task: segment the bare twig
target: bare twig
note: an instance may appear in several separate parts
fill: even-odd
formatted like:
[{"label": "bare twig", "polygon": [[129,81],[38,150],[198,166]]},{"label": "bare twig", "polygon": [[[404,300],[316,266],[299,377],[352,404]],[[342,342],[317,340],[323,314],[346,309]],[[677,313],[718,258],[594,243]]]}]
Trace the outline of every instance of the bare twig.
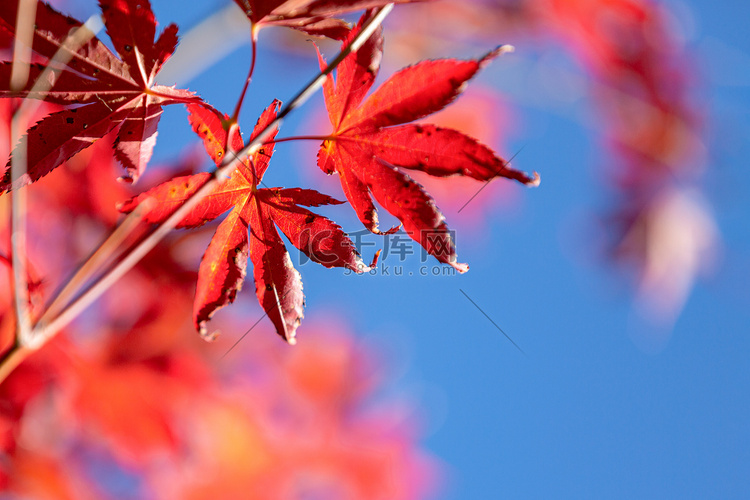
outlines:
[{"label": "bare twig", "polygon": [[0,358],[0,382],[6,379],[32,351],[28,348],[23,346],[16,340],[9,350],[6,351]]},{"label": "bare twig", "polygon": [[62,311],[64,307],[72,301],[74,297],[93,276],[110,260],[116,258],[124,247],[120,247],[138,226],[152,206],[152,200],[148,199],[137,206],[91,255],[58,293],[39,320],[38,324],[47,323]]},{"label": "bare twig", "polygon": [[[17,323],[17,340],[22,346],[33,347],[35,341],[31,326],[31,319],[28,307],[28,287],[26,267],[26,189],[14,189],[11,194],[12,203],[11,212],[11,239],[13,264],[14,298]],[[52,85],[49,76],[55,66],[67,63],[78,48],[94,37],[103,25],[99,15],[88,18],[86,23],[69,34],[32,87],[30,94],[41,93],[49,90]],[[14,142],[27,130],[25,119],[40,105],[39,101],[26,98],[11,119],[11,136]],[[27,154],[26,145],[22,140],[11,157],[11,185],[18,183],[27,173]],[[25,86],[28,75],[28,59],[30,50],[14,50],[14,56],[19,54],[27,58],[26,62],[14,60],[12,73],[18,79],[12,83],[19,88]],[[30,32],[29,38],[33,37],[33,30],[35,14],[27,9],[19,9],[18,22],[30,25],[32,29],[22,26],[18,28],[24,33]],[[16,46],[25,42],[16,38]],[[16,69],[18,65],[25,66],[27,70]],[[31,44],[29,40],[25,40],[30,48]],[[21,10],[25,10],[25,15],[21,15]]]},{"label": "bare twig", "polygon": [[34,28],[34,20],[36,17],[36,10],[37,2],[34,0],[19,0],[19,5],[17,14],[15,36],[10,83],[10,90],[19,90],[23,88],[28,81],[30,69],[31,49],[33,40]]},{"label": "bare twig", "polygon": [[232,116],[232,121],[237,122],[247,90],[252,79],[256,63],[257,53],[257,38],[259,29],[257,25],[253,25],[251,29],[251,62],[248,74],[245,80],[244,85]]},{"label": "bare twig", "polygon": [[[27,334],[30,328],[30,317],[28,309],[28,288],[26,268],[25,225],[25,212],[26,206],[25,193],[12,194],[11,219],[11,237],[13,280],[15,286],[14,303],[17,322],[17,334],[20,338]],[[31,51],[34,31],[33,27],[36,16],[36,2],[32,0],[19,0],[10,82],[10,89],[17,90],[25,86],[29,78]],[[12,150],[14,144],[25,130],[22,121],[22,113],[23,105],[20,109],[16,110],[11,119],[9,147]],[[21,158],[14,158],[12,165],[12,178],[15,179],[18,172],[22,175],[26,173],[26,149],[18,147]]]}]

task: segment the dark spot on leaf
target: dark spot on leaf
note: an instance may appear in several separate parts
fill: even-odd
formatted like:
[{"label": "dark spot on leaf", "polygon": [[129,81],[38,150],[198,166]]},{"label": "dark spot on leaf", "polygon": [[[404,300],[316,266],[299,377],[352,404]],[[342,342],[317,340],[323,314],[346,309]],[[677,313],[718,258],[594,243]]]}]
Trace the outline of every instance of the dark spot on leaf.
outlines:
[{"label": "dark spot on leaf", "polygon": [[68,117],[67,119],[66,117],[66,123],[71,124],[75,123],[74,122],[74,119],[72,117]]},{"label": "dark spot on leaf", "polygon": [[415,130],[418,134],[422,134],[424,131],[423,127],[418,125],[415,126]]},{"label": "dark spot on leaf", "polygon": [[88,124],[85,124],[84,122],[83,127],[84,130],[88,128]]},{"label": "dark spot on leaf", "polygon": [[124,48],[124,50],[128,52],[132,51],[132,46],[128,45],[125,45]]},{"label": "dark spot on leaf", "polygon": [[308,214],[305,219],[305,223],[308,224],[312,224],[315,220],[315,216],[311,214]]},{"label": "dark spot on leaf", "polygon": [[273,286],[270,284],[266,284],[265,286],[265,290],[267,291],[271,291],[273,290]]}]

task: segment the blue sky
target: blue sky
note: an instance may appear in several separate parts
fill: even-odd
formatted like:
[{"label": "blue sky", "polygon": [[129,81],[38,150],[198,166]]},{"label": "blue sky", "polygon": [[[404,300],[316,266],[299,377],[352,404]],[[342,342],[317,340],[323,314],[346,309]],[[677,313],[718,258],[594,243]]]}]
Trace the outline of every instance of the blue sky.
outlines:
[{"label": "blue sky", "polygon": [[[387,276],[355,277],[308,264],[302,267],[310,322],[333,313],[343,316],[361,335],[391,344],[395,365],[409,368],[394,380],[395,389],[419,408],[426,429],[425,446],[445,462],[449,476],[443,499],[510,498],[744,498],[750,490],[750,379],[748,375],[750,310],[750,233],[746,219],[750,211],[750,174],[746,168],[750,150],[750,41],[742,1],[714,2],[686,1],[668,4],[690,23],[688,44],[703,73],[702,93],[709,109],[708,126],[709,167],[704,191],[714,210],[724,246],[714,272],[696,285],[666,344],[654,350],[642,346],[651,326],[638,318],[632,307],[632,295],[620,276],[595,259],[595,252],[572,230],[605,205],[599,168],[604,153],[600,138],[567,113],[514,103],[525,124],[516,145],[526,145],[515,166],[542,172],[542,186],[534,191],[516,188],[520,206],[490,219],[482,238],[463,238],[457,226],[460,258],[472,266],[467,275],[452,277]],[[315,70],[314,58],[294,56],[283,61],[273,47],[262,46],[256,79],[244,119],[245,129],[273,96],[287,100]],[[220,109],[231,109],[246,68],[249,49],[245,45],[188,83]],[[160,128],[156,161],[171,158],[190,134],[181,111],[169,110]],[[183,33],[224,2],[207,2],[193,10],[176,1],[154,1],[158,20],[178,22]],[[309,182],[299,160],[302,148],[281,150],[274,161],[289,168],[271,182],[292,186]],[[303,129],[322,104],[320,96],[285,125],[284,136]],[[350,232],[360,228],[352,216],[339,209],[335,217]],[[465,296],[469,297],[524,350],[519,352]],[[407,262],[406,274],[420,267],[418,259]]]}]

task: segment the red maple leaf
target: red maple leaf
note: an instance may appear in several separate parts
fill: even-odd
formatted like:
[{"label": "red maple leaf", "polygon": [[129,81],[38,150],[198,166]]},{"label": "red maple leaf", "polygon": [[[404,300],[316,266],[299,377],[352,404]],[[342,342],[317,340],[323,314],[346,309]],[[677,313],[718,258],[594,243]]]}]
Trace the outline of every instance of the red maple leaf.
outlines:
[{"label": "red maple leaf", "polygon": [[251,21],[255,29],[268,25],[287,26],[300,30],[312,35],[318,35],[338,39],[344,38],[349,31],[347,23],[339,19],[331,19],[336,15],[359,10],[381,7],[389,3],[407,3],[428,0],[283,0],[235,0]]},{"label": "red maple leaf", "polygon": [[[330,74],[324,85],[325,103],[334,129],[319,151],[317,164],[325,172],[339,174],[344,193],[360,219],[371,232],[379,233],[377,212],[372,198],[401,221],[406,233],[440,261],[449,264],[461,272],[468,270],[468,266],[457,262],[455,247],[443,216],[430,196],[401,169],[419,170],[438,177],[462,175],[486,182],[496,177],[506,177],[533,186],[539,183],[539,174],[529,175],[511,168],[489,148],[461,132],[426,124],[402,125],[442,109],[456,98],[468,80],[472,78],[482,66],[505,50],[501,47],[476,60],[465,61],[452,59],[425,61],[398,71],[362,103],[364,97],[376,78],[382,54],[383,38],[380,28],[359,50],[345,59],[337,68],[336,82]],[[342,44],[347,45],[367,20],[367,12]],[[320,56],[321,68],[326,65]]]},{"label": "red maple leaf", "polygon": [[[156,139],[158,122],[164,105],[179,102],[194,102],[198,99],[191,92],[154,84],[155,76],[174,50],[178,41],[176,25],[169,25],[155,42],[156,22],[148,0],[100,0],[106,30],[120,59],[95,37],[74,50],[62,49],[70,58],[64,69],[55,69],[48,76],[51,87],[40,92],[32,88],[45,69],[45,64],[31,64],[29,82],[20,90],[10,90],[11,62],[0,62],[0,97],[25,97],[45,100],[59,104],[76,106],[49,115],[28,130],[28,134],[22,141],[27,147],[28,174],[11,185],[11,173],[9,167],[0,181],[0,193],[37,180],[114,129],[118,129],[113,145],[115,155],[127,170],[125,180],[135,181],[145,168],[151,156]],[[38,2],[34,27],[33,50],[45,59],[52,59],[61,48],[71,29],[80,27],[81,23],[56,11],[44,2]],[[18,1],[0,2],[0,29],[15,35]]]},{"label": "red maple leaf", "polygon": [[[307,189],[258,188],[275,147],[271,141],[236,169],[229,178],[203,199],[177,227],[198,227],[231,209],[230,213],[219,226],[201,261],[194,305],[194,322],[201,334],[206,336],[206,323],[217,309],[233,302],[244,281],[248,255],[253,263],[257,298],[282,337],[292,343],[303,313],[304,299],[300,274],[294,267],[276,228],[280,229],[295,246],[313,260],[327,267],[345,267],[357,272],[368,271],[350,239],[335,222],[303,208],[343,203],[319,192]],[[174,178],[123,203],[118,208],[123,212],[130,212],[145,199],[151,198],[156,204],[145,216],[146,222],[161,223],[181,204],[198,189],[211,173],[199,174]],[[202,106],[193,104],[188,106],[190,122],[194,130],[203,138],[205,148],[217,164],[221,162],[226,144],[234,151],[242,149],[243,143],[239,133],[228,135],[221,125],[228,117]],[[274,120],[280,101],[275,102],[262,113],[253,133],[253,138]],[[275,130],[269,141],[275,137]]]}]

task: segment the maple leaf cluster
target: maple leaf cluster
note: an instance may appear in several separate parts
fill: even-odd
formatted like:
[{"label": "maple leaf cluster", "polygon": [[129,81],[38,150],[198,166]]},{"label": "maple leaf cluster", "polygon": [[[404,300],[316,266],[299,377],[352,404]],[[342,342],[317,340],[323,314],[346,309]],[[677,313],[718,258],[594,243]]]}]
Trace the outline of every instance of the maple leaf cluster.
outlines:
[{"label": "maple leaf cluster", "polygon": [[[33,125],[12,154],[19,156],[27,151],[27,175],[12,180],[10,163],[0,183],[0,193],[36,181],[104,136],[113,137],[114,156],[126,170],[123,179],[134,182],[143,174],[155,144],[158,123],[164,104],[186,104],[189,122],[218,168],[245,148],[236,120],[244,93],[233,116],[222,113],[191,92],[155,84],[155,76],[177,45],[177,27],[171,24],[157,38],[154,14],[146,0],[101,0],[104,23],[116,54],[95,37],[72,46],[69,35],[82,25],[39,1],[32,45],[35,56],[27,83],[12,89],[13,61],[0,65],[0,97],[41,99],[64,107]],[[474,61],[447,59],[421,62],[397,72],[366,98],[378,74],[383,48],[383,31],[380,25],[364,44],[346,57],[324,83],[324,96],[333,129],[320,148],[317,164],[325,173],[339,175],[344,195],[365,227],[374,233],[384,234],[379,228],[375,202],[398,219],[405,232],[441,262],[465,273],[469,266],[459,262],[447,223],[429,194],[407,174],[410,169],[438,177],[463,176],[485,182],[502,176],[534,187],[540,178],[513,169],[488,147],[458,131],[427,124],[410,124],[449,105],[483,66],[507,49],[503,46]],[[234,301],[244,282],[248,258],[252,263],[257,298],[281,337],[292,343],[303,315],[304,299],[301,279],[280,236],[279,229],[297,249],[325,267],[343,267],[360,273],[370,270],[341,226],[307,208],[344,203],[311,189],[268,187],[262,181],[274,151],[275,123],[281,104],[277,99],[262,114],[250,138],[265,137],[261,147],[243,158],[227,178],[196,204],[176,227],[195,228],[228,213],[217,229],[201,261],[193,310],[194,326],[208,339],[207,322],[218,309]],[[270,1],[236,0],[251,22],[254,39],[262,26],[284,26],[340,40],[344,51],[386,2],[378,0],[339,1]],[[215,175],[206,172],[173,178],[117,205],[126,214],[148,200],[144,221],[160,225]],[[14,36],[17,9],[15,1],[0,7],[0,29]],[[342,13],[369,8],[354,28],[336,17]],[[327,66],[319,51],[321,71]]]},{"label": "maple leaf cluster", "polygon": [[[39,2],[34,23],[33,50],[44,61],[31,64],[28,82],[21,88],[11,89],[12,62],[1,62],[0,67],[0,97],[15,97],[39,99],[69,107],[64,110],[51,114],[32,127],[17,148],[28,152],[26,176],[13,181],[8,169],[0,181],[0,193],[37,180],[59,166],[63,162],[113,130],[117,131],[113,144],[114,154],[126,170],[125,180],[135,181],[143,172],[152,154],[163,105],[189,102],[195,99],[191,92],[155,84],[154,80],[160,68],[173,52],[177,44],[177,27],[170,24],[155,41],[156,22],[148,1],[102,0],[101,6],[105,25],[119,58],[96,37],[74,47],[68,37],[72,29],[81,28],[82,24],[73,18],[62,15],[44,2]],[[15,36],[19,2],[3,2],[0,8],[0,28]],[[64,69],[52,68],[48,64],[57,55],[68,59]]]},{"label": "maple leaf cluster", "polygon": [[[317,191],[304,189],[258,188],[272,156],[274,144],[270,142],[253,155],[247,164],[241,164],[221,186],[202,200],[177,227],[197,227],[230,210],[228,215],[219,226],[206,251],[200,267],[194,309],[195,326],[205,335],[205,324],[218,308],[233,301],[244,280],[248,254],[253,263],[258,299],[279,333],[287,340],[293,341],[295,331],[303,315],[303,300],[301,279],[276,229],[280,228],[290,241],[313,260],[328,267],[345,267],[358,272],[367,270],[353,244],[337,224],[303,207],[342,203]],[[119,205],[120,211],[131,212],[145,199],[156,200],[156,207],[145,215],[147,222],[162,223],[172,212],[172,207],[186,201],[210,174],[202,173],[190,176],[177,177]],[[189,118],[194,130],[203,137],[206,148],[218,165],[225,153],[223,146],[228,140],[221,123],[228,118],[198,105],[189,105]],[[280,103],[276,101],[261,115],[251,139],[273,121]],[[241,136],[235,133],[232,149],[241,150],[243,146]]]},{"label": "maple leaf cluster", "polygon": [[[410,417],[417,410],[391,395],[391,377],[385,355],[363,342],[333,315],[323,324],[307,324],[305,342],[291,350],[274,338],[270,324],[257,326],[253,340],[223,357],[229,347],[225,341],[208,345],[192,333],[192,322],[185,312],[192,302],[196,273],[178,254],[179,245],[196,243],[202,236],[200,228],[191,233],[173,232],[88,311],[84,322],[72,324],[24,362],[0,384],[0,498],[138,498],[189,499],[244,498],[250,490],[262,498],[350,497],[413,500],[430,497],[440,471],[439,462],[422,447],[420,422]],[[126,195],[131,186],[114,181],[118,163],[108,151],[112,143],[103,139],[61,166],[35,187],[29,210],[46,216],[29,219],[28,237],[36,243],[28,253],[34,297],[42,303],[57,281],[90,251],[79,242],[99,239],[114,227],[118,213],[113,206]],[[7,206],[0,206],[0,353],[15,341],[13,294],[8,247]],[[244,330],[247,316],[228,316],[216,319],[224,331]],[[171,166],[170,171],[192,169],[190,158]],[[89,321],[98,324],[94,337],[88,330]],[[55,259],[50,259],[48,248],[55,246]],[[58,232],[70,236],[60,240]],[[10,101],[0,101],[0,109]]]}]

